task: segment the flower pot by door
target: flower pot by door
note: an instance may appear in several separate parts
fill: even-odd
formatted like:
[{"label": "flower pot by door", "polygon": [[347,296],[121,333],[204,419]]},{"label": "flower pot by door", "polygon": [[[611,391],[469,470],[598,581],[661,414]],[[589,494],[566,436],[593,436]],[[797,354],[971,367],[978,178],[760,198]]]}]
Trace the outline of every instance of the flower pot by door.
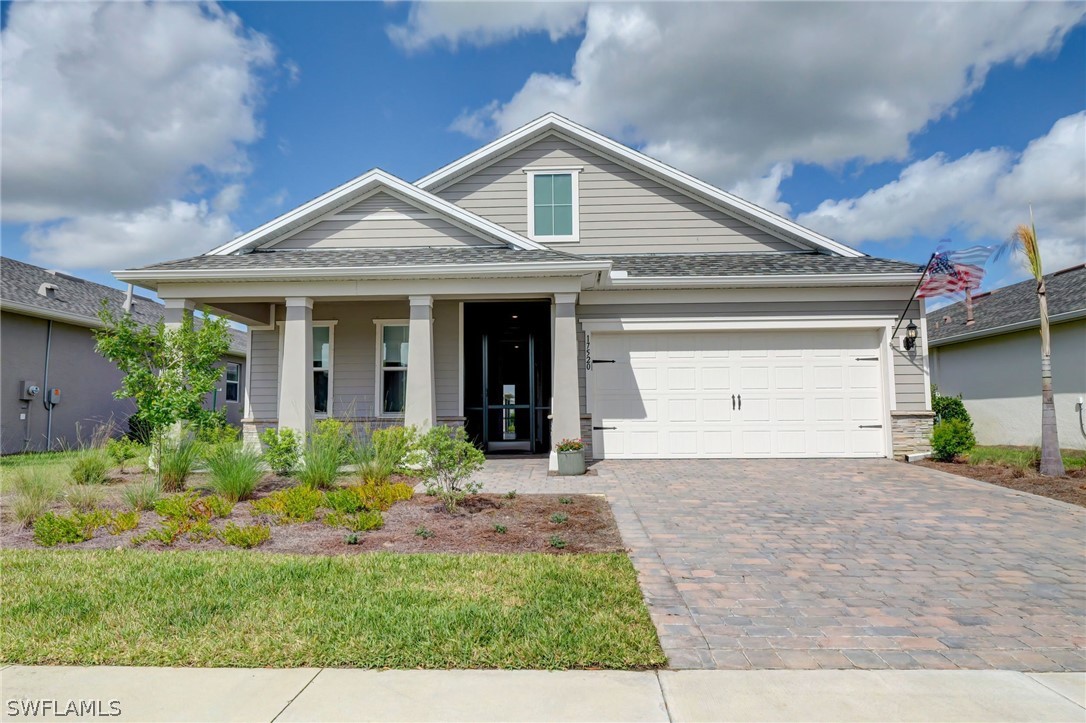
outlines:
[{"label": "flower pot by door", "polygon": [[581,475],[585,474],[586,468],[584,454],[584,450],[562,451],[557,452],[558,462],[558,470],[559,474],[564,476]]}]

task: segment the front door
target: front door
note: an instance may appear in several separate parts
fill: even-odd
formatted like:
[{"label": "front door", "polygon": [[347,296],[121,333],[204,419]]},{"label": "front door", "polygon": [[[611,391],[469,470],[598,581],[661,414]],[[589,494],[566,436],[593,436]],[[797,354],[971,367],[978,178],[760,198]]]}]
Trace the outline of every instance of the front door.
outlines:
[{"label": "front door", "polygon": [[549,305],[536,302],[498,303],[465,304],[465,407],[467,431],[477,445],[487,452],[511,452],[536,453],[547,449],[549,398],[549,335],[546,323],[549,319]]}]

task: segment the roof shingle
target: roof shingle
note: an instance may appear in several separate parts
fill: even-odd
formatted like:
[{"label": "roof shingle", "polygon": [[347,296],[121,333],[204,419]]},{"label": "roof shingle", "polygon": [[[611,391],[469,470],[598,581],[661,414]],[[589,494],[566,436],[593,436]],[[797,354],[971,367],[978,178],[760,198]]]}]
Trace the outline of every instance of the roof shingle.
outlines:
[{"label": "roof shingle", "polygon": [[866,256],[853,258],[814,253],[761,253],[757,254],[653,254],[596,256],[613,260],[615,269],[625,271],[632,277],[688,277],[834,274],[897,273],[919,273],[920,269],[917,264],[889,260]]}]

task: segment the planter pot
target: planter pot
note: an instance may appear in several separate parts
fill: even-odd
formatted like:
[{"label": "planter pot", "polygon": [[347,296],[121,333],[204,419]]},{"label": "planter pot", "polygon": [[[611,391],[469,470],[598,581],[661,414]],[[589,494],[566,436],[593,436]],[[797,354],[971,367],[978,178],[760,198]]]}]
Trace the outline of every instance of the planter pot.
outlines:
[{"label": "planter pot", "polygon": [[558,451],[557,453],[559,474],[565,476],[582,475],[586,473],[584,449],[572,451]]}]

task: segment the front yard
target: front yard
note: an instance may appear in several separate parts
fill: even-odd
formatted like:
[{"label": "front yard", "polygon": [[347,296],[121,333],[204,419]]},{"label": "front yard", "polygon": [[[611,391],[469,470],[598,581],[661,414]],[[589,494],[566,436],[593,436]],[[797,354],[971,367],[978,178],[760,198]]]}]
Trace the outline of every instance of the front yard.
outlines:
[{"label": "front yard", "polygon": [[1086,507],[1086,452],[1070,450],[1062,451],[1066,474],[1061,477],[1043,477],[1037,470],[1040,451],[1036,448],[991,446],[987,447],[977,447],[952,462],[920,461],[921,465],[1001,486],[1042,496]]},{"label": "front yard", "polygon": [[112,551],[2,550],[0,558],[4,572],[0,595],[0,661],[21,664],[287,667],[310,666],[384,668],[645,668],[666,662],[640,593],[633,567],[625,554],[555,555],[410,555],[383,553],[339,557],[219,552],[172,552],[164,554],[128,549]]}]

